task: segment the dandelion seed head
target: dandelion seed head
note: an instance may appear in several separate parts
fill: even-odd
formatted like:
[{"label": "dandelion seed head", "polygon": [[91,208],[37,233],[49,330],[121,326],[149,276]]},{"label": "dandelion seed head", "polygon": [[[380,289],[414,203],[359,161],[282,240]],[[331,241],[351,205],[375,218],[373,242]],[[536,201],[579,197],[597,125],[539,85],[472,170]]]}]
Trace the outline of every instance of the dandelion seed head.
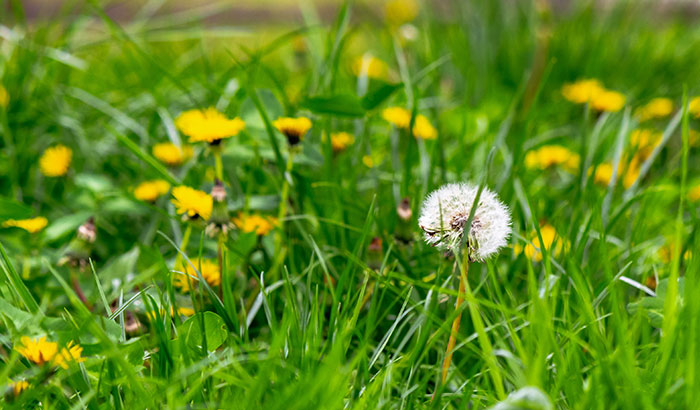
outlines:
[{"label": "dandelion seed head", "polygon": [[[428,244],[446,250],[453,249],[461,243],[467,221],[479,187],[468,183],[450,183],[429,194],[423,204],[418,222],[420,227],[425,233],[425,239]],[[477,261],[482,261],[497,253],[506,244],[511,231],[511,217],[507,208],[490,189],[484,188],[481,194],[471,225],[467,242],[470,247],[470,259]]]}]

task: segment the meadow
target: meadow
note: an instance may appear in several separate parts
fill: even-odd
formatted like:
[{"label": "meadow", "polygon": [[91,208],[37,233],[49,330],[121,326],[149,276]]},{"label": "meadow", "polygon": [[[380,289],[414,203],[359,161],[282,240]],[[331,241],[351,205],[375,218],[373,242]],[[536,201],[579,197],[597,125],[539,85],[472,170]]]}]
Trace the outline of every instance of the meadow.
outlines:
[{"label": "meadow", "polygon": [[0,8],[0,408],[93,409],[375,409],[700,409],[700,68],[698,10],[683,2],[510,0],[230,2],[133,1],[121,3],[96,0],[60,2],[50,16],[34,15],[40,3],[8,0]]}]

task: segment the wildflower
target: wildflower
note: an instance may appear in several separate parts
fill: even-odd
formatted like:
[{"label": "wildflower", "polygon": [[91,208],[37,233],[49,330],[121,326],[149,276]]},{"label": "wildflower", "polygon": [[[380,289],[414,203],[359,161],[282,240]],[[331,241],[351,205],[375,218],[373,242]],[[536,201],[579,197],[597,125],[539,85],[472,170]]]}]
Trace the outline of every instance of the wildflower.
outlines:
[{"label": "wildflower", "polygon": [[66,174],[70,165],[72,158],[72,150],[65,146],[59,144],[53,147],[46,149],[42,155],[39,161],[40,170],[45,176],[54,177],[62,176]]},{"label": "wildflower", "polygon": [[54,358],[54,364],[55,364],[65,369],[69,367],[70,362],[80,363],[85,361],[85,358],[81,356],[83,349],[80,345],[76,344],[72,341],[67,344],[67,346],[60,350]]},{"label": "wildflower", "polygon": [[688,112],[693,115],[697,118],[700,118],[700,96],[691,99],[688,104]]},{"label": "wildflower", "polygon": [[151,181],[147,181],[143,182],[136,187],[134,191],[134,196],[138,199],[144,201],[150,202],[154,202],[160,196],[165,194],[169,191],[170,185],[167,181],[161,180],[155,180]]},{"label": "wildflower", "polygon": [[390,25],[397,26],[413,21],[418,16],[418,4],[416,0],[388,0],[385,5],[385,16],[387,21]]},{"label": "wildflower", "polygon": [[[623,186],[629,189],[639,176],[640,170],[638,158],[635,156],[630,162],[630,163],[626,165],[624,160],[619,163],[617,174],[622,178]],[[608,162],[599,164],[594,173],[594,182],[603,186],[608,186],[611,180],[613,171],[613,167],[611,163]]]},{"label": "wildflower", "polygon": [[51,342],[47,341],[45,336],[38,339],[34,339],[24,336],[20,338],[21,346],[15,346],[15,350],[18,352],[28,360],[36,364],[41,365],[50,362],[54,358],[58,351],[58,344],[55,342]]},{"label": "wildflower", "polygon": [[643,160],[647,159],[651,154],[655,147],[660,144],[662,137],[662,133],[646,129],[639,129],[632,132],[630,136],[630,144],[636,148],[636,154]]},{"label": "wildflower", "polygon": [[671,99],[667,98],[654,98],[645,105],[639,108],[635,111],[635,115],[638,117],[639,121],[645,121],[656,118],[663,118],[671,114],[673,110],[673,103]]},{"label": "wildflower", "polygon": [[228,231],[233,228],[233,224],[230,222],[226,199],[226,191],[223,184],[220,180],[216,179],[215,184],[211,192],[211,197],[213,202],[212,213],[205,231],[208,236],[213,237],[220,232],[227,236]]},{"label": "wildflower", "polygon": [[195,219],[199,217],[205,220],[209,219],[212,211],[213,203],[212,197],[206,193],[186,186],[180,186],[173,188],[172,193],[173,199],[171,200],[176,208],[176,212],[190,219]]},{"label": "wildflower", "polygon": [[370,78],[379,79],[386,77],[387,71],[387,66],[383,61],[369,54],[365,54],[365,55],[358,57],[353,61],[352,68],[353,74],[357,77],[365,76]]},{"label": "wildflower", "polygon": [[691,201],[699,201],[700,199],[700,184],[699,184],[694,187],[690,189],[689,193],[689,197]]},{"label": "wildflower", "polygon": [[153,146],[152,150],[153,154],[156,158],[170,166],[177,166],[183,163],[193,155],[193,150],[191,146],[183,146],[179,147],[172,143],[168,142],[166,143],[159,143]]},{"label": "wildflower", "polygon": [[312,126],[311,122],[308,118],[304,117],[292,118],[294,117],[281,117],[274,121],[274,125],[280,132],[286,136],[290,146],[295,146],[301,141],[302,141],[305,135]]},{"label": "wildflower", "polygon": [[9,95],[7,91],[4,87],[5,86],[0,85],[0,107],[2,108],[6,108],[9,104]]},{"label": "wildflower", "polygon": [[[530,236],[530,243],[524,246],[518,244],[513,247],[516,254],[524,253],[528,259],[538,262],[542,260],[541,248],[550,251],[553,244],[557,236],[555,228],[548,224],[546,224],[540,227],[540,233],[542,240],[540,241],[535,231]],[[558,255],[561,251],[563,246],[561,241],[557,243],[553,254]],[[534,243],[540,244],[535,247]]]},{"label": "wildflower", "polygon": [[204,110],[197,109],[186,111],[180,114],[175,121],[176,127],[184,134],[188,136],[190,143],[199,142],[208,142],[212,145],[217,145],[224,139],[235,136],[245,128],[245,122],[238,117],[230,119],[212,107]]},{"label": "wildflower", "polygon": [[29,219],[17,220],[11,219],[3,222],[3,227],[15,227],[23,229],[30,233],[35,233],[41,231],[47,225],[48,221],[45,217],[36,217]]},{"label": "wildflower", "polygon": [[29,388],[29,383],[25,380],[19,380],[21,381],[16,381],[11,383],[10,385],[12,389],[13,393],[15,397],[19,396],[22,392],[28,388]]},{"label": "wildflower", "polygon": [[598,111],[612,112],[616,112],[620,110],[625,104],[625,96],[619,92],[607,90],[603,90],[602,92],[597,93],[592,97],[591,104],[592,108]]},{"label": "wildflower", "polygon": [[586,80],[580,80],[574,83],[569,83],[564,85],[561,92],[565,99],[578,104],[584,104],[589,102],[597,95],[604,91],[604,88],[598,80],[592,79],[588,79]]},{"label": "wildflower", "polygon": [[562,146],[556,145],[547,145],[532,151],[528,152],[525,158],[525,164],[527,168],[533,169],[537,168],[543,170],[551,167],[561,165],[568,171],[574,171],[578,169],[580,163],[580,159],[579,155]]},{"label": "wildflower", "polygon": [[346,148],[354,143],[354,136],[346,132],[340,132],[336,133],[331,133],[331,143],[333,151],[336,153],[344,151]]},{"label": "wildflower", "polygon": [[437,138],[437,131],[426,117],[420,114],[416,116],[416,117],[413,129],[413,133],[414,137],[427,140]]},{"label": "wildflower", "polygon": [[246,233],[253,232],[261,236],[267,235],[277,224],[277,219],[275,218],[254,214],[248,214],[240,213],[237,217],[233,219],[234,224],[242,231]]},{"label": "wildflower", "polygon": [[[453,249],[462,242],[466,224],[478,190],[477,186],[466,183],[454,183],[448,184],[429,194],[424,202],[418,224],[425,233],[425,239],[428,244],[444,249]],[[474,214],[468,233],[467,242],[469,246],[469,256],[471,261],[482,261],[493,255],[501,248],[507,244],[507,240],[510,233],[511,218],[508,209],[490,189],[484,188]]]},{"label": "wildflower", "polygon": [[393,125],[398,128],[402,128],[406,129],[410,126],[411,115],[410,111],[406,110],[405,108],[399,107],[387,107],[382,112],[382,118]]},{"label": "wildflower", "polygon": [[[670,263],[673,259],[678,247],[674,240],[660,247],[658,251],[658,256],[660,260],[664,263]],[[688,260],[692,257],[692,253],[690,249],[688,249],[683,253],[682,258],[684,260]]]},{"label": "wildflower", "polygon": [[697,130],[690,129],[689,132],[689,146],[694,147],[700,145],[700,134]]},{"label": "wildflower", "polygon": [[187,307],[181,307],[179,308],[178,309],[178,314],[184,316],[188,317],[194,315],[195,311],[194,309]]},{"label": "wildflower", "polygon": [[177,272],[173,279],[173,284],[183,292],[188,292],[194,286],[195,282],[190,281],[198,281],[199,277],[197,273],[197,269],[199,271],[206,282],[211,286],[218,286],[221,282],[221,274],[219,268],[218,263],[207,259],[200,259],[196,261],[192,261],[196,270],[187,262],[184,262],[180,268],[182,272]]},{"label": "wildflower", "polygon": [[369,168],[373,168],[375,164],[374,160],[373,159],[370,155],[365,155],[362,157],[362,161],[365,166]]}]

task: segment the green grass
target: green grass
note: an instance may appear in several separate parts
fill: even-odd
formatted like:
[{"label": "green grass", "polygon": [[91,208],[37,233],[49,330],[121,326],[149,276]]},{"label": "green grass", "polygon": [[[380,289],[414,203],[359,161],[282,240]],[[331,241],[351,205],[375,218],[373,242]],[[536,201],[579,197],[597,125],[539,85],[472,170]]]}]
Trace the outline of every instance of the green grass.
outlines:
[{"label": "green grass", "polygon": [[[631,1],[605,10],[577,1],[565,12],[549,12],[527,2],[491,1],[424,3],[414,23],[418,38],[405,42],[384,23],[379,5],[343,2],[334,21],[322,22],[312,2],[299,2],[303,22],[271,27],[256,21],[247,27],[207,26],[204,9],[173,15],[152,13],[153,0],[129,23],[110,21],[103,1],[67,2],[62,14],[49,21],[25,22],[21,0],[4,4],[0,45],[0,80],[11,100],[0,113],[0,221],[45,215],[50,224],[37,235],[14,228],[0,228],[0,379],[2,408],[287,408],[487,408],[514,396],[529,396],[517,408],[512,397],[497,408],[652,409],[700,409],[700,239],[697,204],[687,193],[700,182],[700,152],[691,132],[700,122],[683,107],[700,92],[699,29],[681,15],[663,14]],[[176,258],[196,264],[199,256],[216,260],[218,243],[194,225],[187,246],[180,249],[187,228],[165,194],[152,205],[134,199],[133,188],[142,181],[157,178],[210,191],[216,162],[204,144],[195,144],[195,157],[180,167],[168,168],[150,154],[155,143],[186,138],[175,130],[172,119],[184,110],[210,106],[247,121],[245,131],[223,143],[223,171],[231,216],[243,211],[283,217],[276,229],[264,236],[233,230],[224,241],[222,284],[183,294],[171,284]],[[417,221],[423,197],[446,182],[483,180],[512,209],[514,246],[526,246],[548,223],[558,234],[555,244],[534,261],[508,247],[488,262],[471,264],[465,305],[454,311],[458,280],[453,259],[423,243]],[[633,110],[655,96],[674,100],[674,114],[640,125],[664,132],[662,143],[641,166],[640,179],[632,186],[597,184],[587,169],[631,155],[630,132],[640,127]],[[599,115],[560,96],[563,83],[593,77],[628,97],[624,110]],[[67,369],[31,364],[15,350],[22,336],[44,336],[61,344],[79,342],[86,360]],[[381,109],[396,105],[427,116],[439,132],[436,140],[416,140],[381,119]],[[546,144],[560,144],[581,155],[579,170],[531,169],[524,165],[527,152]],[[83,271],[58,264],[81,223],[94,216],[98,236]],[[270,123],[282,115],[308,115],[314,125],[290,163],[287,142]],[[42,176],[37,162],[42,151],[60,142],[74,150],[68,175],[56,178]],[[389,78],[370,81],[364,95],[350,69],[353,59],[368,51],[388,64]],[[456,315],[463,316],[447,384],[438,383],[450,329]],[[355,143],[335,155],[327,136],[339,130],[355,134]],[[413,220],[403,226],[395,208],[403,197],[409,197]],[[171,306],[195,308],[193,319],[169,314]],[[31,386],[15,398],[9,383],[25,379]],[[81,302],[70,280],[77,277],[90,307]],[[131,316],[143,325],[137,332],[126,331]],[[407,243],[394,239],[407,228],[414,239]],[[381,239],[381,252],[368,249],[374,237]],[[658,282],[653,297],[640,287]],[[372,157],[375,167],[366,167],[363,156]]]}]

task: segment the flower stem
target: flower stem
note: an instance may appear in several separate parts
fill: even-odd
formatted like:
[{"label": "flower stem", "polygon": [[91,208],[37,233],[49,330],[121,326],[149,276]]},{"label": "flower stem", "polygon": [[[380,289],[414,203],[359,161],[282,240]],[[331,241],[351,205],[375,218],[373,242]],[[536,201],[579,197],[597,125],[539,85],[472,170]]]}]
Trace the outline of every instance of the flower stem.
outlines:
[{"label": "flower stem", "polygon": [[[453,354],[453,350],[456,343],[457,336],[461,321],[461,311],[453,321],[450,335],[442,368],[441,383],[444,384],[447,378],[447,377]],[[460,268],[460,279],[459,290],[455,306],[457,311],[463,302],[464,304],[464,297],[466,290],[467,277],[469,265],[469,257],[465,256]],[[466,250],[463,252],[468,255],[468,251]]]},{"label": "flower stem", "polygon": [[213,152],[215,160],[215,168],[216,176],[218,180],[223,181],[223,170],[222,159],[220,149],[219,151],[218,149]]},{"label": "flower stem", "polygon": [[287,204],[289,196],[289,191],[291,178],[291,172],[293,168],[293,164],[294,150],[290,150],[288,156],[285,172],[283,176],[283,182],[278,218],[278,229],[275,240],[275,246],[274,248],[278,255],[283,253],[279,252],[282,242],[284,224],[284,220],[287,210]]},{"label": "flower stem", "polygon": [[224,275],[223,277],[224,272],[223,267],[223,250],[225,239],[225,234],[222,232],[220,232],[217,239],[217,257],[218,261],[219,273],[221,277],[221,280],[219,288],[219,296],[223,299]]},{"label": "flower stem", "polygon": [[[192,228],[192,224],[188,223],[180,245],[180,250],[184,253],[190,239]],[[182,253],[178,253],[176,257],[175,266],[173,267],[177,270],[180,265],[182,261]]]}]

